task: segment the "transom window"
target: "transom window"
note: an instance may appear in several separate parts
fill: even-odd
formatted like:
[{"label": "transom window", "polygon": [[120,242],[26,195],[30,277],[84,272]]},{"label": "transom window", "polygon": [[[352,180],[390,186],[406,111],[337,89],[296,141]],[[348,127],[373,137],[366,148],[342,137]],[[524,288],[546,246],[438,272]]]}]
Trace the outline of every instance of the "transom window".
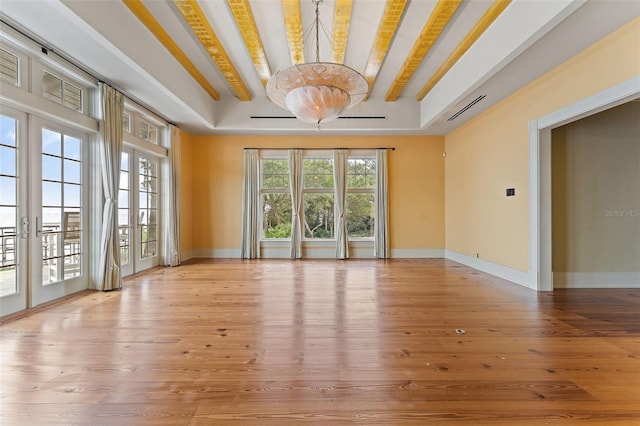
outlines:
[{"label": "transom window", "polygon": [[125,111],[124,113],[123,111],[123,132],[129,134],[131,134],[131,115],[129,112]]},{"label": "transom window", "polygon": [[155,126],[141,119],[138,124],[138,137],[148,142],[156,144],[158,143],[158,130],[157,126]]},{"label": "transom window", "polygon": [[82,112],[83,108],[82,101],[82,89],[71,83],[48,72],[44,71],[43,74],[42,83],[43,97],[62,105],[75,111]]},{"label": "transom window", "polygon": [[18,85],[18,81],[19,63],[17,56],[3,49],[0,49],[0,79],[16,86]]}]

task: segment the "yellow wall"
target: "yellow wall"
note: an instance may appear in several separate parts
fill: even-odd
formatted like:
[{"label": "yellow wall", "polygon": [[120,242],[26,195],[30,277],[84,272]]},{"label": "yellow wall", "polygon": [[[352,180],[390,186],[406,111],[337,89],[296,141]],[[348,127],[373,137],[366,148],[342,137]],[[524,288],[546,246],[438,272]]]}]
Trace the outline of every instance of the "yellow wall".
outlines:
[{"label": "yellow wall", "polygon": [[[190,217],[192,224],[192,243],[190,250],[239,250],[241,234],[242,184],[242,154],[245,147],[265,148],[288,147],[322,148],[341,147],[355,148],[374,147],[396,147],[395,151],[389,151],[389,193],[390,237],[391,249],[444,249],[444,163],[442,155],[445,138],[437,136],[241,136],[217,135],[213,136],[190,136],[190,155],[183,155],[183,169],[191,173],[190,189],[191,193],[191,209],[183,212],[183,221]],[[183,249],[188,246],[183,237]]]},{"label": "yellow wall", "polygon": [[[636,76],[640,75],[640,17],[632,21],[454,131],[445,136],[446,163],[445,168],[445,224],[446,248],[461,253],[482,258],[500,264],[522,270],[528,270],[529,225],[528,180],[528,122],[550,113]],[[505,197],[505,188],[516,188],[516,197]]]},{"label": "yellow wall", "polygon": [[181,132],[181,152],[180,197],[181,211],[180,222],[180,244],[182,252],[185,253],[193,249],[193,222],[191,212],[193,208],[193,193],[192,195],[193,179],[192,167],[193,159],[193,145],[191,141],[191,136],[185,132]]}]

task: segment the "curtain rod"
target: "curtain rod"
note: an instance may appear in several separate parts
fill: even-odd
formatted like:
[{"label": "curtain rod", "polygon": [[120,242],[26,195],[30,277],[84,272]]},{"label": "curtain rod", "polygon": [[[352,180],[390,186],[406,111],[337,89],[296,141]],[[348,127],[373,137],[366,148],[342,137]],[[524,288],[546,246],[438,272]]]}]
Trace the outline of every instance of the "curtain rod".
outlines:
[{"label": "curtain rod", "polygon": [[375,150],[379,149],[390,150],[394,151],[397,148],[393,147],[368,147],[360,148],[362,147],[350,148],[298,148],[294,147],[288,148],[284,148],[280,147],[274,148],[266,147],[268,148],[252,148],[248,147],[242,149],[247,150],[251,149],[264,150],[287,150],[291,149],[310,150],[368,150]]}]

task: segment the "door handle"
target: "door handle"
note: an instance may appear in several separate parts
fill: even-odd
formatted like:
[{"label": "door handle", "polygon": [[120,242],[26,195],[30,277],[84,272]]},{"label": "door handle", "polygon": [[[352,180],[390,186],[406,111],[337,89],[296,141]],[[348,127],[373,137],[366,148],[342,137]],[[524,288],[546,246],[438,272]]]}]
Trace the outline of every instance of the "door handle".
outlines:
[{"label": "door handle", "polygon": [[20,238],[22,239],[26,239],[30,232],[30,228],[29,230],[30,223],[27,216],[23,216],[22,218],[21,216],[20,231]]},{"label": "door handle", "polygon": [[36,238],[38,238],[42,236],[41,218],[38,216],[35,217],[36,234]]}]

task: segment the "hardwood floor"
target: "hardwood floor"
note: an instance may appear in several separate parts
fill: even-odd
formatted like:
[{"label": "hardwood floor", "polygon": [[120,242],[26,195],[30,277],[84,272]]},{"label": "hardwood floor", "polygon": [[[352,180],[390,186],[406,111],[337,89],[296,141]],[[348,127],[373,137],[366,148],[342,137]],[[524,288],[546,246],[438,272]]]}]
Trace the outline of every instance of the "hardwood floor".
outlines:
[{"label": "hardwood floor", "polygon": [[560,290],[553,293],[538,293],[443,259],[375,261],[201,260],[174,268],[162,268],[126,281],[124,291],[88,294],[0,326],[0,424],[5,425],[129,425],[308,424],[474,424],[532,425],[576,423],[611,425],[640,425],[640,290]]}]

